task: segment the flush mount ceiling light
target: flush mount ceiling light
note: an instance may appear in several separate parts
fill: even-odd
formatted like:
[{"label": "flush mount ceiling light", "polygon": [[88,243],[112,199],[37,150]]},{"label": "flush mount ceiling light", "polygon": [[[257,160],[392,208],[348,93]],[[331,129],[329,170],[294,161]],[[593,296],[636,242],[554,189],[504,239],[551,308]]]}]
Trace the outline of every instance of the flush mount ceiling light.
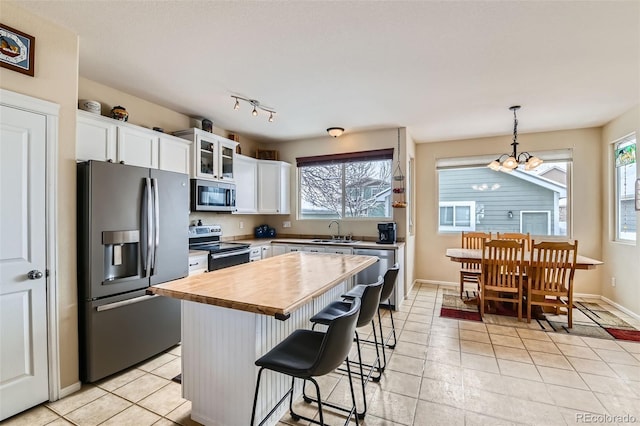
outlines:
[{"label": "flush mount ceiling light", "polygon": [[335,138],[341,136],[344,132],[345,129],[340,127],[331,127],[326,129],[329,135]]},{"label": "flush mount ceiling light", "polygon": [[[517,148],[518,144],[517,139],[517,128],[518,122],[516,114],[517,110],[521,108],[520,106],[511,106],[509,109],[513,111],[514,117],[513,141],[511,144],[513,147],[513,152],[510,154],[502,154],[500,157],[493,161],[487,166],[493,170],[498,171],[511,172],[521,164],[525,164],[525,170],[529,171],[534,169],[543,163],[544,161],[532,155],[527,152],[517,153]],[[501,162],[503,157],[506,157],[505,160]]]},{"label": "flush mount ceiling light", "polygon": [[242,100],[250,104],[253,108],[251,113],[253,117],[258,116],[259,112],[258,109],[269,113],[268,122],[274,122],[274,116],[277,112],[272,109],[261,105],[259,101],[254,99],[249,99],[238,96],[232,95],[231,97],[235,99],[233,110],[240,110],[240,104],[239,100]]}]

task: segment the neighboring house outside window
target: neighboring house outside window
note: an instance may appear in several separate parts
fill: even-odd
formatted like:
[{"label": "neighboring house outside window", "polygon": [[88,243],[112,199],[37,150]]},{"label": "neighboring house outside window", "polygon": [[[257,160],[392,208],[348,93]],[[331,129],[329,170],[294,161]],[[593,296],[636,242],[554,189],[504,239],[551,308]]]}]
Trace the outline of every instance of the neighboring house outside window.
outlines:
[{"label": "neighboring house outside window", "polygon": [[616,230],[615,235],[615,239],[619,241],[637,241],[637,224],[635,206],[635,182],[637,178],[637,165],[636,142],[635,134],[626,137],[614,144],[615,190],[615,224]]},{"label": "neighboring house outside window", "polygon": [[392,193],[391,189],[393,149],[380,150],[311,157],[302,157],[297,159],[298,171],[299,204],[298,219],[329,219],[362,218],[388,219],[392,218]]},{"label": "neighboring house outside window", "polygon": [[[481,232],[529,232],[533,235],[542,236],[567,236],[569,218],[567,212],[569,190],[567,186],[571,161],[545,163],[532,172],[526,172],[523,168],[519,168],[510,173],[493,171],[485,166],[470,166],[458,165],[454,167],[438,169],[440,221],[438,231],[445,232],[467,230],[473,230]],[[471,223],[464,225],[462,221],[452,221],[453,212],[451,207],[457,205],[469,206]]]},{"label": "neighboring house outside window", "polygon": [[461,201],[459,202],[440,202],[439,211],[439,229],[443,231],[474,231],[476,222],[474,217],[473,221],[472,218],[475,213],[476,209],[474,201]]}]

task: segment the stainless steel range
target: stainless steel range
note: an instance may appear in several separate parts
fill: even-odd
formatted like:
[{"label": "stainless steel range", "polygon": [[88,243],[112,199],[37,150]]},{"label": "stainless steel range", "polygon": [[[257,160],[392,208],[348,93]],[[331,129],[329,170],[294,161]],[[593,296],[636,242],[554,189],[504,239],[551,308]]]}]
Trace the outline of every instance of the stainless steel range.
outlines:
[{"label": "stainless steel range", "polygon": [[222,230],[220,225],[207,225],[203,226],[189,226],[189,250],[201,250],[209,252],[208,265],[208,271],[216,270],[240,264],[249,262],[250,245],[243,243],[221,242]]}]

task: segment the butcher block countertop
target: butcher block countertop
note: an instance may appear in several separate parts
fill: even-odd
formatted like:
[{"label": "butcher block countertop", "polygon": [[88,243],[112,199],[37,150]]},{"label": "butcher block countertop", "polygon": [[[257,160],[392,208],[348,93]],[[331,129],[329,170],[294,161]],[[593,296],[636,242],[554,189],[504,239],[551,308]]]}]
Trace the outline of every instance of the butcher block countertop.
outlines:
[{"label": "butcher block countertop", "polygon": [[172,281],[150,287],[146,292],[174,298],[267,315],[272,315],[280,319],[286,319],[294,311],[336,285],[376,262],[378,257],[372,256],[321,253],[293,252],[255,262],[248,263]]}]

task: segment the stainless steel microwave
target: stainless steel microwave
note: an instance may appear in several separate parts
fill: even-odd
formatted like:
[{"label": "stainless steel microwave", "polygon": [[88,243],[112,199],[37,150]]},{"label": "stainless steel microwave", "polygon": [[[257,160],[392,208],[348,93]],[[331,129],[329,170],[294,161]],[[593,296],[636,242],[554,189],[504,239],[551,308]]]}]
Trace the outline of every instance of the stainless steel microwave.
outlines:
[{"label": "stainless steel microwave", "polygon": [[191,179],[191,211],[208,211],[231,212],[236,211],[236,187],[234,183],[218,182],[196,179]]}]

